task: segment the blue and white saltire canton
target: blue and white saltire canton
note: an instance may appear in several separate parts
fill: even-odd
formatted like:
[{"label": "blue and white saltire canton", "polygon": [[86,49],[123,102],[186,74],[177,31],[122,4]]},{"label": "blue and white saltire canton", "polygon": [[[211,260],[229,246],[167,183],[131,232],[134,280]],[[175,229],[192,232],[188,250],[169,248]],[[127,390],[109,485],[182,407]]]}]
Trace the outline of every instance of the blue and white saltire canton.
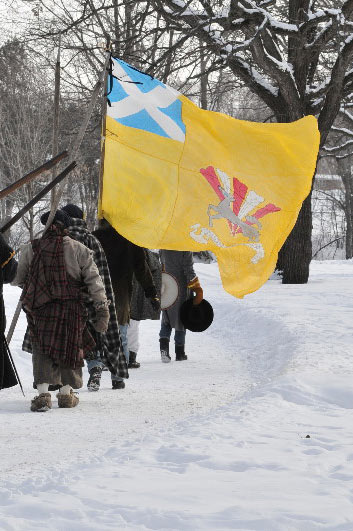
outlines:
[{"label": "blue and white saltire canton", "polygon": [[113,81],[109,99],[110,104],[106,114],[125,126],[147,131],[161,136],[182,142],[185,142],[185,126],[182,120],[182,103],[179,98],[180,93],[156,79],[133,68],[122,60],[112,58],[112,71]]}]

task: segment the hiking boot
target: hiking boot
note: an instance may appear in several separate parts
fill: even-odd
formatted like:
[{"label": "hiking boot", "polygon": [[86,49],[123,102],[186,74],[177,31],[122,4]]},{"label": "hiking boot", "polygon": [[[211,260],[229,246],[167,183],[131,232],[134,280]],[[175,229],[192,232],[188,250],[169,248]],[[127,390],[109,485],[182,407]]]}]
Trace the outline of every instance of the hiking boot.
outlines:
[{"label": "hiking boot", "polygon": [[129,361],[128,368],[138,368],[140,367],[140,363],[136,361],[136,357],[137,355],[135,352],[129,351]]},{"label": "hiking boot", "polygon": [[31,411],[36,412],[45,412],[52,408],[51,396],[50,393],[41,393],[41,394],[37,396],[32,400],[31,401],[31,408],[30,406]]},{"label": "hiking boot", "polygon": [[171,360],[169,353],[169,340],[166,338],[160,338],[159,343],[160,341],[160,345],[161,361],[164,363],[169,363]]},{"label": "hiking boot", "polygon": [[176,344],[175,348],[175,352],[176,356],[175,360],[178,361],[188,360],[187,359],[187,355],[186,355],[184,350],[184,346],[177,346]]},{"label": "hiking boot", "polygon": [[101,376],[102,372],[102,368],[100,367],[93,367],[89,372],[89,379],[87,385],[88,391],[98,391],[100,387]]},{"label": "hiking boot", "polygon": [[74,393],[72,389],[69,394],[58,393],[57,395],[58,401],[58,407],[61,408],[72,408],[77,406],[79,402],[79,399],[76,393]]},{"label": "hiking boot", "polygon": [[125,382],[121,380],[112,380],[112,389],[115,390],[120,389],[124,389],[125,387]]}]

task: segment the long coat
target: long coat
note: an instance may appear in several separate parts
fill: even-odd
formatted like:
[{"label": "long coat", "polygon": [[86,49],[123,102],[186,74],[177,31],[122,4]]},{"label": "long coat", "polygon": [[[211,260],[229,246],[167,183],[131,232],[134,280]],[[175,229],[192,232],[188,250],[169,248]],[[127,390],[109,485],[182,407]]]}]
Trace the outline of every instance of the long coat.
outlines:
[{"label": "long coat", "polygon": [[156,292],[151,273],[147,265],[145,257],[144,249],[135,245],[126,239],[121,235],[112,227],[109,224],[107,228],[100,228],[92,233],[100,242],[105,252],[110,272],[116,305],[118,321],[121,325],[128,324],[130,319],[130,308],[132,292],[132,285],[133,273],[141,285],[147,298],[156,296]]},{"label": "long coat", "polygon": [[[145,320],[160,320],[160,310],[153,310],[150,300],[145,297],[145,292],[134,276],[133,283],[133,288],[131,304],[131,310],[130,317],[136,321]],[[158,298],[160,298],[161,286],[161,265],[157,254],[145,248],[146,261],[152,275],[154,284],[156,288]]]},{"label": "long coat", "polygon": [[162,269],[166,272],[174,276],[177,281],[179,289],[178,297],[175,303],[167,310],[163,310],[162,315],[162,320],[169,322],[170,326],[178,330],[186,330],[180,320],[180,309],[182,304],[191,296],[191,292],[187,287],[188,283],[196,277],[196,276],[193,266],[193,258],[191,252],[184,251],[160,250],[160,257],[162,265]]},{"label": "long coat", "polygon": [[14,253],[10,247],[4,242],[0,234],[1,243],[0,256],[0,335],[1,333],[0,342],[0,389],[8,388],[17,385],[18,382],[10,361],[5,344],[4,334],[6,325],[5,311],[3,297],[3,284],[11,282],[14,278],[16,274],[17,266],[16,260],[12,257]]}]

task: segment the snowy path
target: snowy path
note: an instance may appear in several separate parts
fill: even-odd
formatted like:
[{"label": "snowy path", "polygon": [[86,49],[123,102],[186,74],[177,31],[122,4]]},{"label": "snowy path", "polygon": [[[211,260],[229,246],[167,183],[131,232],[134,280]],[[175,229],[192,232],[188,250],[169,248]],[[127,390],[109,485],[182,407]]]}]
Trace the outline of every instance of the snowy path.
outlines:
[{"label": "snowy path", "polygon": [[[24,400],[16,389],[2,392],[0,410],[1,435],[0,530],[54,529],[99,530],[123,529],[160,530],[238,529],[280,531],[326,529],[344,531],[353,531],[353,453],[351,327],[353,312],[353,264],[349,262],[313,264],[313,275],[308,286],[282,286],[276,281],[270,281],[258,292],[238,301],[221,291],[216,266],[197,265],[207,296],[214,306],[216,318],[213,326],[204,335],[189,334],[187,339],[189,360],[184,363],[161,364],[158,355],[158,323],[144,323],[142,331],[141,370],[133,371],[125,391],[112,392],[106,373],[100,393],[90,394],[82,389],[80,407],[72,411],[54,410],[47,414],[35,415],[27,411],[31,391]],[[20,336],[18,332],[12,348],[28,391],[31,383],[29,358],[19,352]]]},{"label": "snowy path", "polygon": [[[139,358],[142,364],[141,370],[130,371],[130,377],[124,391],[112,391],[108,372],[103,374],[101,391],[89,394],[84,387],[80,392],[80,407],[73,411],[54,409],[46,415],[28,415],[29,398],[33,397],[30,356],[20,350],[25,324],[23,312],[12,348],[16,363],[22,368],[21,375],[26,387],[26,400],[21,396],[17,387],[6,392],[6,407],[0,407],[0,418],[5,415],[11,422],[3,439],[4,451],[1,456],[2,479],[11,478],[22,479],[41,472],[42,466],[40,461],[30,456],[41,446],[41,457],[50,467],[74,461],[86,461],[92,454],[100,455],[110,446],[129,439],[140,438],[161,426],[165,427],[196,413],[205,413],[216,407],[227,403],[244,392],[253,381],[252,375],[248,373],[237,353],[238,349],[236,334],[225,333],[221,323],[231,311],[216,304],[217,319],[222,315],[221,321],[205,334],[188,334],[187,349],[190,354],[187,364],[180,363],[162,364],[160,360],[158,339],[159,323],[147,321],[141,324],[141,351]],[[213,299],[224,298],[214,268],[208,280]],[[11,297],[14,306],[20,290],[6,286],[6,301]],[[66,433],[70,433],[70,443],[63,453],[62,438]],[[236,307],[236,301],[225,294],[230,306]],[[11,318],[11,309],[8,310],[8,323]],[[84,452],[82,444],[82,434],[84,434]],[[19,437],[18,425],[22,428]],[[13,415],[8,417],[10,411]]]}]

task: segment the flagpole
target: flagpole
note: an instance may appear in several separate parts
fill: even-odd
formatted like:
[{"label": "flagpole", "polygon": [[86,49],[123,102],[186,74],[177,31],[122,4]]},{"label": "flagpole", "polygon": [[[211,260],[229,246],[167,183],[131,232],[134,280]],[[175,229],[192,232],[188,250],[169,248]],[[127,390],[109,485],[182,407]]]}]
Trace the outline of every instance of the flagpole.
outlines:
[{"label": "flagpole", "polygon": [[[108,78],[109,72],[106,67],[104,78],[104,86],[102,104],[102,119],[101,142],[100,169],[99,170],[99,184],[98,207],[98,219],[101,219],[102,215],[102,204],[103,184],[104,164],[105,154],[106,132],[106,121],[107,107],[108,85]],[[106,52],[109,52],[109,57],[110,59],[111,50],[110,39],[108,36],[106,44]]]},{"label": "flagpole", "polygon": [[64,158],[68,156],[68,151],[64,151],[59,154],[42,165],[40,167],[36,168],[7,187],[0,191],[0,199],[2,199],[22,186],[30,182],[44,172],[52,168],[56,164]]}]

